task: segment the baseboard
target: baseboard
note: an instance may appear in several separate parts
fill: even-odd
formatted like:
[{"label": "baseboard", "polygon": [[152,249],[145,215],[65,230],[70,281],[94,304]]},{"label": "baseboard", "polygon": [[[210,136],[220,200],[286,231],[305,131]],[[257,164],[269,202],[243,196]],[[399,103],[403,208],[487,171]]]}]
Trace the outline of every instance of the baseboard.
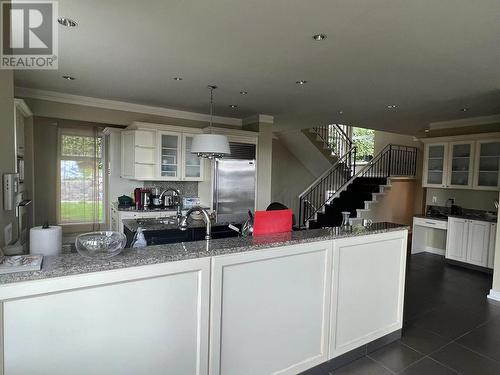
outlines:
[{"label": "baseboard", "polygon": [[489,299],[497,301],[500,301],[500,291],[496,291],[492,289],[490,289],[490,291],[488,295],[487,296]]},{"label": "baseboard", "polygon": [[445,256],[446,250],[444,249],[436,248],[428,246],[425,246],[424,251],[427,252],[443,256]]}]

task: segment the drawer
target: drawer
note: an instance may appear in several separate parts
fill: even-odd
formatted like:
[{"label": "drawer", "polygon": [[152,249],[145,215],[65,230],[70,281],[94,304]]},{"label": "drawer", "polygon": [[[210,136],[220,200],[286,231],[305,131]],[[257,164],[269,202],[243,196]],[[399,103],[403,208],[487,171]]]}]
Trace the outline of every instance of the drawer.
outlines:
[{"label": "drawer", "polygon": [[415,225],[433,228],[446,230],[448,226],[448,222],[446,221],[427,218],[414,217],[413,224]]}]

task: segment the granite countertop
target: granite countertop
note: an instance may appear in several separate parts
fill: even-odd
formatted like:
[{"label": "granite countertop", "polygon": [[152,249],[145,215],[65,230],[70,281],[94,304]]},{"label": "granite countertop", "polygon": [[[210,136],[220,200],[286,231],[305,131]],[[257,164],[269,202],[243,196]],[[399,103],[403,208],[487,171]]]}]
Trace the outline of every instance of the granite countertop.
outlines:
[{"label": "granite countertop", "polygon": [[488,216],[485,214],[477,214],[475,213],[467,214],[468,213],[460,215],[454,214],[446,214],[446,217],[441,216],[425,215],[415,215],[415,217],[434,220],[447,221],[448,217],[463,218],[461,219],[475,220],[493,223],[497,223],[497,217],[495,216]]},{"label": "granite countertop", "polygon": [[101,260],[85,258],[76,253],[44,257],[41,271],[22,272],[0,275],[0,286],[11,283],[46,279],[87,273],[178,261],[197,258],[245,252],[268,248],[304,243],[381,233],[408,229],[407,226],[391,223],[383,222],[373,224],[368,228],[358,225],[354,225],[346,230],[342,228],[333,228],[306,230],[284,233],[251,237],[237,237],[204,241],[183,242],[171,244],[151,246],[141,249],[126,249],[119,255],[106,260]]}]

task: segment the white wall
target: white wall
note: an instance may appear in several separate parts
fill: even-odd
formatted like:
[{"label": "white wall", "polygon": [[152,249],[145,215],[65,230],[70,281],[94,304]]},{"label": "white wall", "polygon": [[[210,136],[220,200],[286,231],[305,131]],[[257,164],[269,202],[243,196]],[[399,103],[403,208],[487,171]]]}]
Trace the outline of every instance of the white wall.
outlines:
[{"label": "white wall", "polygon": [[[15,144],[14,99],[13,72],[8,70],[0,70],[0,127],[1,131],[0,144],[0,175],[7,173],[11,173],[15,172],[16,165],[15,156]],[[13,230],[13,239],[17,238],[17,221],[14,210],[6,212],[3,208],[3,199],[2,199],[0,215],[0,246],[4,246],[4,227],[12,222]]]},{"label": "white wall", "polygon": [[314,181],[315,177],[285,146],[280,140],[273,140],[272,159],[273,166],[272,169],[272,201],[280,202],[291,208],[298,221],[298,195]]},{"label": "white wall", "polygon": [[[492,289],[500,293],[500,226],[498,222],[497,223],[496,243],[495,256],[494,271],[493,278],[493,282]],[[500,202],[500,192],[497,198]],[[500,209],[497,211],[499,215],[500,213]]]}]

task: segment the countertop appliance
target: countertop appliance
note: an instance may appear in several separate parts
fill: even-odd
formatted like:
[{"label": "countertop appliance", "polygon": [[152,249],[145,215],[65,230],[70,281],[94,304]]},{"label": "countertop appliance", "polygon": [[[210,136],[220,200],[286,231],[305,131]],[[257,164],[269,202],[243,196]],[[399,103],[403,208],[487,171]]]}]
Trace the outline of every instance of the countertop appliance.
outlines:
[{"label": "countertop appliance", "polygon": [[215,165],[213,187],[213,209],[217,214],[218,221],[241,222],[246,221],[248,214],[248,210],[255,211],[256,177],[256,165],[255,161],[256,153],[256,146],[253,144],[248,144],[232,142],[230,143],[231,155],[215,161]]}]

